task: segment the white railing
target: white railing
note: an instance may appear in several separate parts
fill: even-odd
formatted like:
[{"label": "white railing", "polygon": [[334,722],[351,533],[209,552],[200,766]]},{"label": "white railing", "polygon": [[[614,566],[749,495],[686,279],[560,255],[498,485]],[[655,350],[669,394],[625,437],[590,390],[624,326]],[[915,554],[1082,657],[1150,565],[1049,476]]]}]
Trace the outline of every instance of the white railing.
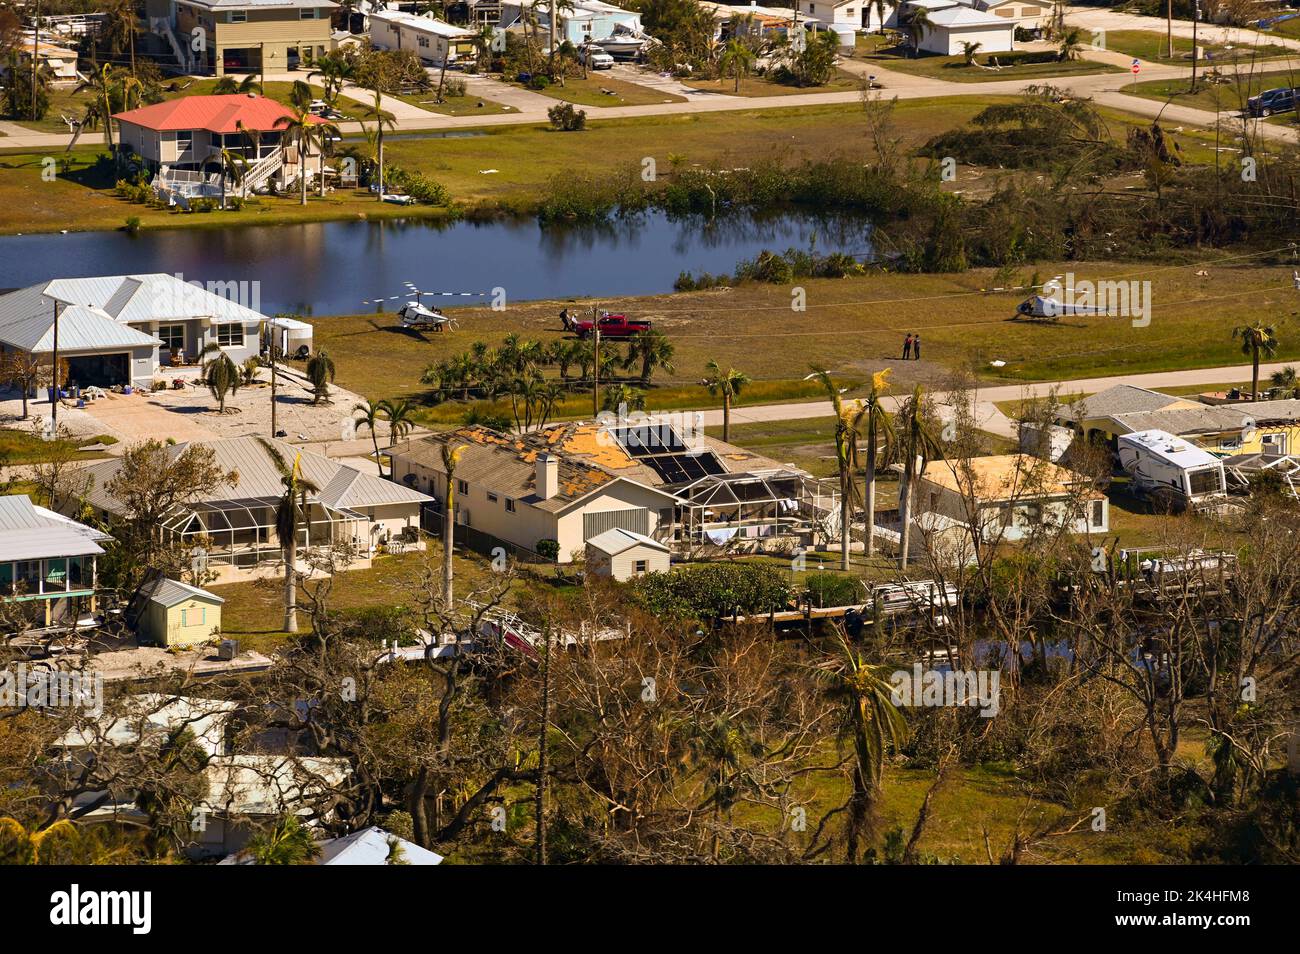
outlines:
[{"label": "white railing", "polygon": [[244,175],[240,189],[242,195],[246,197],[267,181],[282,168],[284,159],[283,151],[278,149],[248,167]]}]

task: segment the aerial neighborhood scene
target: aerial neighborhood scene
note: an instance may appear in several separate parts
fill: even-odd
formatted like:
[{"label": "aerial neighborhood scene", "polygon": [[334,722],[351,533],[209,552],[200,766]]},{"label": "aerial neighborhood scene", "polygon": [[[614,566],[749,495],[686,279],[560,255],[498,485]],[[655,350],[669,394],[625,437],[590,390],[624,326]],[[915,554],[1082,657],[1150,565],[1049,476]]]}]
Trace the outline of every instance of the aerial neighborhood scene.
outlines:
[{"label": "aerial neighborhood scene", "polygon": [[683,0],[0,0],[0,863],[214,868],[309,865],[1223,866],[1300,862],[1300,11],[1274,0],[780,0],[789,6]]}]

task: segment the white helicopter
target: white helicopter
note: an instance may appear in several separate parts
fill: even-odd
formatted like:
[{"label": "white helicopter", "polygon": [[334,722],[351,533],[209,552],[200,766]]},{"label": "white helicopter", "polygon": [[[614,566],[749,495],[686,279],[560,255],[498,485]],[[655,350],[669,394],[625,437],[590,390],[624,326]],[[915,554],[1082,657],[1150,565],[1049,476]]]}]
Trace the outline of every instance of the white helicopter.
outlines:
[{"label": "white helicopter", "polygon": [[[1055,320],[1067,315],[1083,316],[1112,314],[1112,309],[1105,305],[1091,304],[1092,295],[1080,296],[1085,298],[1085,303],[1078,303],[1073,300],[1075,296],[1072,275],[1069,286],[1062,286],[1061,279],[1068,276],[1058,275],[1042,285],[1045,295],[1034,295],[1022,302],[1017,308],[1017,315],[1022,317]],[[1059,297],[1064,292],[1065,302]]]},{"label": "white helicopter", "polygon": [[382,297],[363,302],[363,304],[381,303],[387,300],[398,300],[402,298],[410,298],[415,300],[406,302],[396,311],[403,328],[430,329],[438,331],[457,327],[458,321],[444,314],[439,308],[426,306],[421,301],[423,295],[471,297],[477,293],[437,292],[423,292],[411,282],[404,283],[409,290],[405,295]]}]

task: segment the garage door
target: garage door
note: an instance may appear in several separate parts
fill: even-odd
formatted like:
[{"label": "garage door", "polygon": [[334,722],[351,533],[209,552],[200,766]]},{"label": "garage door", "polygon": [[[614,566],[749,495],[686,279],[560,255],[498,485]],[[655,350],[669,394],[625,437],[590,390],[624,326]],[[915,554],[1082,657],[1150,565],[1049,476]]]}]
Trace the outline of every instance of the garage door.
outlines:
[{"label": "garage door", "polygon": [[645,535],[649,534],[649,512],[645,509],[626,509],[620,510],[588,513],[584,514],[584,541],[608,530],[616,528],[628,530]]},{"label": "garage door", "polygon": [[130,359],[127,353],[77,356],[68,358],[68,383],[84,387],[92,385],[103,387],[130,383]]}]

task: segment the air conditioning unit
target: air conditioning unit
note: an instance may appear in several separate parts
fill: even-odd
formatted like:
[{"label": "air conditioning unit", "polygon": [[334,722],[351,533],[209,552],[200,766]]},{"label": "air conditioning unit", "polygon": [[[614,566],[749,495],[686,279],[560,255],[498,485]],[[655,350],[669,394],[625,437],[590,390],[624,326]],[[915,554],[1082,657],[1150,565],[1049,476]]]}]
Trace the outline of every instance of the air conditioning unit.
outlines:
[{"label": "air conditioning unit", "polygon": [[231,639],[224,639],[219,643],[218,658],[225,661],[230,661],[235,659],[239,654],[239,644],[237,640]]}]

